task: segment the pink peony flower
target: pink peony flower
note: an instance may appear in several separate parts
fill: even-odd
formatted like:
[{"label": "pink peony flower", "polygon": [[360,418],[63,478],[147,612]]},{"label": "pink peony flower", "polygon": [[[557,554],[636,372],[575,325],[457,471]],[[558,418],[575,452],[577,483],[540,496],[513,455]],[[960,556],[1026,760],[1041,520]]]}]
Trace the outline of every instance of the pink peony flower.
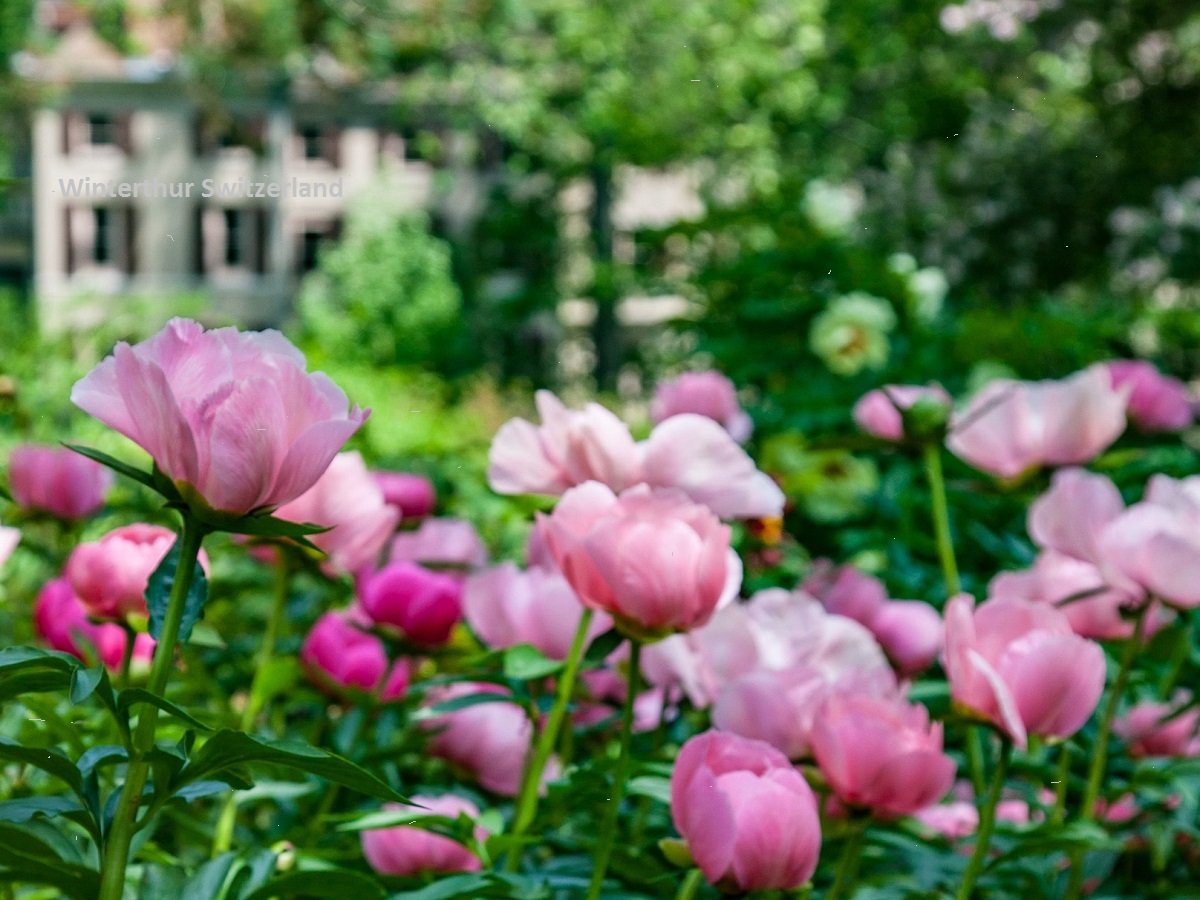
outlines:
[{"label": "pink peony flower", "polygon": [[1114,389],[1129,389],[1127,408],[1129,418],[1141,432],[1175,432],[1183,430],[1192,424],[1193,416],[1187,386],[1176,378],[1163,375],[1150,362],[1131,360],[1115,360],[1105,364]]},{"label": "pink peony flower", "polygon": [[722,688],[740,676],[754,670],[759,665],[759,647],[755,626],[748,615],[745,604],[733,603],[716,611],[707,624],[691,631],[670,636],[645,648],[641,657],[641,670],[648,683],[672,692],[682,691],[694,706],[701,708],[710,706]]},{"label": "pink peony flower", "polygon": [[611,615],[619,626],[642,638],[658,638],[675,631],[685,631],[706,623],[718,606],[734,598],[742,580],[740,561],[730,546],[730,531],[707,508],[691,502],[679,491],[661,491],[639,486],[617,495],[600,483],[589,483],[567,492],[550,516],[538,515],[538,525],[565,578],[585,605]]},{"label": "pink peony flower", "polygon": [[[97,541],[77,545],[66,561],[64,573],[74,591],[90,616],[102,619],[122,619],[130,615],[147,616],[148,612],[145,597],[149,579],[176,540],[176,535],[167,528],[146,524],[135,524],[120,527],[109,532]],[[208,555],[200,551],[200,566],[208,572]]]},{"label": "pink peony flower", "polygon": [[914,813],[914,818],[928,829],[951,840],[956,840],[973,834],[977,831],[979,823],[979,813],[974,803],[960,800],[948,803],[932,805]]},{"label": "pink peony flower", "polygon": [[1031,504],[1028,516],[1028,533],[1040,547],[1095,564],[1101,559],[1100,544],[1104,530],[1125,510],[1124,502],[1117,488],[1107,477],[1075,468],[1057,471],[1051,479],[1051,487]]},{"label": "pink peony flower", "polygon": [[885,699],[837,694],[828,697],[813,723],[811,739],[814,756],[831,787],[847,806],[867,807],[878,816],[894,817],[912,814],[941,799],[952,786],[957,765],[943,751],[941,723],[930,724],[927,710],[919,704],[909,704],[894,698]]},{"label": "pink peony flower", "polygon": [[300,653],[301,663],[311,679],[317,684],[337,694],[363,693],[373,695],[385,702],[399,699],[406,693],[409,681],[408,667],[404,661],[399,661],[389,667],[389,660],[382,641],[377,637],[362,630],[356,624],[365,624],[360,611],[350,610],[326,612],[315,623],[303,641]]},{"label": "pink peony flower", "polygon": [[976,468],[1001,478],[1014,479],[1030,470],[1044,466],[1076,465],[1092,460],[1111,445],[1125,429],[1125,392],[1113,389],[1108,373],[1102,366],[1093,366],[1060,381],[1021,382],[1001,379],[988,384],[973,399],[948,436],[947,447],[960,458]]},{"label": "pink peony flower", "polygon": [[389,554],[389,562],[412,562],[434,567],[445,567],[457,570],[467,570],[479,568],[487,564],[487,551],[473,525],[466,520],[446,517],[425,519],[417,530],[401,532],[394,537]]},{"label": "pink peony flower", "polygon": [[374,622],[394,628],[416,643],[427,645],[445,644],[462,615],[462,584],[457,578],[406,562],[394,562],[375,573],[359,579],[358,594],[362,608]]},{"label": "pink peony flower", "polygon": [[[367,830],[361,833],[363,853],[368,863],[375,872],[389,876],[410,876],[424,873],[441,874],[482,871],[482,863],[479,857],[467,847],[452,839],[421,828],[402,825],[388,828]],[[416,794],[410,798],[415,807],[386,804],[384,810],[411,810],[414,823],[430,815],[456,819],[462,814],[477,820],[480,815],[479,809],[467,799],[448,794],[437,797]],[[490,833],[476,824],[474,835],[477,842],[484,842]]]},{"label": "pink peony flower", "polygon": [[817,559],[814,563],[808,575],[800,585],[800,589],[819,600],[828,613],[847,617],[865,626],[888,603],[888,591],[881,580],[850,565],[835,566],[829,559]]},{"label": "pink peony flower", "polygon": [[1128,743],[1130,754],[1135,757],[1157,756],[1170,757],[1189,757],[1200,756],[1200,709],[1193,708],[1181,713],[1179,711],[1191,698],[1186,692],[1179,692],[1172,703],[1142,702],[1134,706],[1114,722],[1113,732]]},{"label": "pink peony flower", "polygon": [[[515,797],[519,791],[526,757],[532,739],[532,724],[522,708],[510,700],[511,694],[504,688],[491,684],[460,682],[447,687],[429,690],[425,703],[430,707],[461,697],[476,694],[495,694],[502,698],[494,702],[484,702],[428,717],[422,725],[432,733],[429,748],[433,754],[464,770],[484,788],[500,796]],[[553,758],[546,770],[545,779],[549,781],[557,777],[560,768]]]},{"label": "pink peony flower", "polygon": [[942,620],[936,609],[924,602],[916,600],[892,600],[878,611],[868,623],[868,627],[900,675],[911,677],[927,669],[940,654],[944,644],[944,628]]},{"label": "pink peony flower", "polygon": [[[88,663],[98,660],[110,670],[119,670],[123,662],[128,639],[125,629],[114,623],[94,623],[89,620],[87,611],[74,592],[67,578],[60,577],[47,583],[38,594],[33,610],[35,630],[52,649],[71,654]],[[156,643],[150,635],[143,633],[136,635],[130,668],[149,668]]]},{"label": "pink peony flower", "polygon": [[12,495],[17,504],[27,509],[46,512],[65,520],[82,519],[96,512],[102,507],[113,480],[111,470],[67,448],[27,444],[14,449],[10,457],[9,476]]},{"label": "pink peony flower", "polygon": [[278,508],[274,515],[284,520],[327,527],[332,530],[310,536],[309,540],[326,553],[332,568],[345,573],[355,573],[364,567],[374,565],[387,542],[394,532],[400,517],[400,511],[386,503],[382,492],[366,467],[360,454],[356,451],[338,454],[314,485],[298,498]]},{"label": "pink peony flower", "polygon": [[[585,608],[558,570],[532,568],[522,571],[509,561],[499,566],[470,576],[466,581],[463,602],[466,620],[478,637],[489,647],[506,648],[520,644],[531,644],[549,658],[561,660],[566,659]],[[612,627],[611,619],[603,613],[594,614],[588,633],[590,640]]]},{"label": "pink peony flower", "polygon": [[720,691],[712,707],[711,718],[714,729],[767,743],[792,760],[799,760],[809,755],[811,731],[818,711],[833,688],[819,672],[808,666],[798,666],[784,670],[756,670],[733,680]]},{"label": "pink peony flower", "polygon": [[73,387],[71,402],[140,445],[195,510],[237,515],[275,508],[300,496],[316,482],[345,442],[369,414],[349,406],[346,396],[324,373],[306,373],[304,356],[277,331],[240,332],[232,327],[208,331],[190,320],[173,319],[155,336],[132,347],[124,342]]},{"label": "pink peony flower", "polygon": [[673,379],[662,382],[656,388],[651,404],[651,416],[655,425],[673,416],[688,413],[704,416],[722,425],[734,440],[741,443],[749,438],[753,429],[752,421],[739,404],[734,383],[717,371],[686,372]]},{"label": "pink peony flower", "polygon": [[883,388],[870,391],[862,396],[853,407],[852,416],[857,425],[866,433],[888,441],[899,442],[915,435],[905,435],[903,412],[909,410],[921,400],[945,407],[947,417],[952,403],[951,397],[939,384],[926,385],[888,385]]},{"label": "pink peony flower", "polygon": [[707,732],[688,739],[677,756],[671,778],[671,808],[673,820],[696,863],[710,883],[732,891],[796,889],[812,877],[819,858],[821,837],[816,798],[801,774],[777,750],[761,742],[716,732]]},{"label": "pink peony flower", "polygon": [[946,641],[944,660],[954,703],[1000,728],[1021,750],[1026,747],[1028,733],[1060,738],[1072,736],[1091,717],[1103,690],[1106,670],[1104,653],[1098,645],[1073,633],[1065,616],[1049,605],[1010,600],[990,600],[976,609],[971,597],[962,593],[952,598],[945,609]]},{"label": "pink peony flower", "polygon": [[373,476],[384,496],[385,502],[397,508],[404,519],[421,519],[431,513],[436,504],[436,494],[433,485],[428,478],[415,474],[386,471],[374,471]]}]

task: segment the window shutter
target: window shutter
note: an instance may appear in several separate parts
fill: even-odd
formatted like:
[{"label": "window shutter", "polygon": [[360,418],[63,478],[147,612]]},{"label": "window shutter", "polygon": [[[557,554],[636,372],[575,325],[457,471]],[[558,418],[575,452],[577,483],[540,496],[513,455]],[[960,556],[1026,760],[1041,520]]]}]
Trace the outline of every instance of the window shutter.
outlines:
[{"label": "window shutter", "polygon": [[132,120],[132,114],[125,113],[114,116],[113,125],[115,136],[115,143],[120,150],[127,155],[133,155]]}]

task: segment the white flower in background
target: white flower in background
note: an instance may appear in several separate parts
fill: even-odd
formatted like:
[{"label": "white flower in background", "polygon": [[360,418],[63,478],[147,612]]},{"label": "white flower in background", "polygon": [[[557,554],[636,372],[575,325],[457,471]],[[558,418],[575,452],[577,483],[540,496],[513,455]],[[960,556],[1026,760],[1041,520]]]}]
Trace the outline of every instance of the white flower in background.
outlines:
[{"label": "white flower in background", "polygon": [[916,272],[918,265],[917,260],[911,254],[904,252],[896,252],[889,256],[887,262],[888,269],[892,272],[900,276],[908,276]]},{"label": "white flower in background", "polygon": [[943,271],[936,267],[926,267],[913,272],[908,280],[909,301],[908,306],[909,313],[917,320],[923,323],[927,323],[938,317],[941,311],[950,286]]},{"label": "white flower in background", "polygon": [[856,184],[834,184],[821,180],[814,180],[806,186],[803,201],[803,211],[817,229],[829,236],[841,236],[847,234],[855,224],[865,202],[862,189]]},{"label": "white flower in background", "polygon": [[834,299],[825,310],[813,320],[809,337],[811,349],[833,373],[847,377],[857,374],[865,369],[881,369],[887,362],[890,351],[888,335],[896,326],[896,314],[889,302],[864,292],[854,292]]}]

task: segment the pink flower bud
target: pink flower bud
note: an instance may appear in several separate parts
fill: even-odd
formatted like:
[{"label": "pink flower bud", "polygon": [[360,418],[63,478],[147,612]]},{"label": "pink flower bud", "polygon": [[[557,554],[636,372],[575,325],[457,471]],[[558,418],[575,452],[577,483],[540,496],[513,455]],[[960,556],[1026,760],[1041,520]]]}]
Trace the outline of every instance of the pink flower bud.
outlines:
[{"label": "pink flower bud", "polygon": [[952,786],[957,765],[943,752],[941,723],[930,724],[927,710],[919,704],[908,704],[900,700],[836,694],[829,697],[814,721],[811,738],[814,757],[832,788],[846,805],[869,808],[879,816],[894,817],[915,813],[942,798]]},{"label": "pink flower bud", "polygon": [[[176,540],[176,535],[167,528],[146,524],[133,524],[115,529],[96,541],[78,545],[68,557],[64,572],[74,591],[90,616],[103,619],[121,619],[131,615],[148,616],[145,595],[149,579]],[[207,572],[208,556],[201,550],[200,565]]]},{"label": "pink flower bud", "polygon": [[373,476],[382,492],[387,503],[397,508],[404,519],[421,519],[431,513],[436,504],[436,495],[432,482],[423,476],[407,473],[384,471],[374,471]]},{"label": "pink flower bud", "polygon": [[762,742],[710,731],[689,739],[678,753],[671,779],[671,808],[673,820],[698,867],[710,883],[732,891],[780,890],[800,887],[812,877],[820,855],[821,835],[816,799],[805,779],[777,750]]},{"label": "pink flower bud", "polygon": [[734,440],[740,443],[748,439],[753,429],[753,423],[738,402],[735,386],[727,377],[717,371],[686,372],[674,379],[662,382],[656,388],[651,404],[652,421],[657,424],[672,416],[689,413],[701,415],[722,425]]},{"label": "pink flower bud", "polygon": [[1200,709],[1194,708],[1182,713],[1175,714],[1190,698],[1184,691],[1171,703],[1144,702],[1136,705],[1115,721],[1113,727],[1114,733],[1128,743],[1130,755],[1136,757],[1154,756],[1173,757],[1191,757],[1200,755]]},{"label": "pink flower bud", "polygon": [[360,692],[374,696],[385,702],[398,699],[406,693],[409,677],[407,665],[401,660],[391,667],[382,640],[356,626],[355,622],[361,620],[361,612],[353,610],[326,612],[316,622],[305,638],[300,651],[300,660],[307,673],[317,684],[337,694]]},{"label": "pink flower bud", "polygon": [[314,484],[369,413],[349,406],[346,396],[324,373],[307,373],[304,355],[277,331],[242,332],[229,327],[206,332],[197,322],[177,318],[170,321],[158,334],[134,346],[123,343],[72,388],[71,402],[144,448],[197,513],[235,515],[273,509],[300,496]]},{"label": "pink flower bud", "polygon": [[642,638],[657,638],[705,624],[721,602],[731,600],[740,585],[741,566],[730,546],[730,530],[706,508],[690,501],[678,491],[652,490],[642,485],[616,496],[602,484],[588,483],[566,493],[550,516],[538,515],[539,527],[565,577],[585,605],[609,614],[621,627]]},{"label": "pink flower bud", "polygon": [[462,585],[458,580],[448,575],[432,571],[411,563],[402,562],[389,564],[377,572],[359,579],[358,594],[363,609],[375,623],[392,627],[414,642],[431,646],[445,644],[462,615]]},{"label": "pink flower bud", "polygon": [[865,625],[888,603],[888,592],[883,582],[851,565],[835,566],[827,559],[820,559],[815,561],[808,575],[800,585],[800,589],[818,599],[829,613],[846,617]]},{"label": "pink flower bud", "polygon": [[943,650],[944,630],[942,619],[936,610],[928,604],[918,600],[893,600],[878,610],[869,622],[868,626],[901,676],[911,677],[927,669]]},{"label": "pink flower bud", "polygon": [[[481,871],[482,863],[478,856],[464,845],[452,839],[421,828],[401,825],[393,827],[363,831],[361,837],[364,856],[373,870],[382,875],[395,876],[410,876],[424,873],[439,874]],[[424,817],[437,816],[455,819],[464,814],[477,820],[481,811],[468,800],[452,795],[439,796],[413,795],[410,799],[415,806],[385,805],[384,810],[403,810],[411,812],[414,823]],[[478,842],[485,841],[489,833],[477,824],[474,835]]]},{"label": "pink flower bud", "polygon": [[65,520],[83,519],[101,509],[113,479],[111,471],[98,463],[67,448],[35,445],[23,445],[13,450],[10,457],[9,476],[12,495],[17,504],[27,509],[46,512]]},{"label": "pink flower bud", "polygon": [[853,419],[864,432],[888,441],[899,442],[905,439],[919,436],[905,433],[904,413],[922,400],[944,408],[944,414],[937,423],[943,432],[952,402],[950,395],[939,385],[889,385],[884,388],[873,390],[863,395],[852,408]]},{"label": "pink flower bud", "polygon": [[1192,424],[1193,418],[1187,387],[1179,380],[1162,374],[1150,362],[1133,360],[1116,360],[1105,364],[1115,389],[1128,388],[1127,412],[1131,421],[1141,432],[1178,432]]},{"label": "pink flower bud", "polygon": [[[75,595],[68,580],[61,577],[47,583],[38,594],[33,611],[35,629],[52,649],[71,654],[86,662],[98,660],[111,670],[118,670],[122,664],[128,639],[125,629],[114,623],[92,623],[83,605]],[[148,668],[153,656],[155,640],[145,633],[136,635],[130,666]]]}]

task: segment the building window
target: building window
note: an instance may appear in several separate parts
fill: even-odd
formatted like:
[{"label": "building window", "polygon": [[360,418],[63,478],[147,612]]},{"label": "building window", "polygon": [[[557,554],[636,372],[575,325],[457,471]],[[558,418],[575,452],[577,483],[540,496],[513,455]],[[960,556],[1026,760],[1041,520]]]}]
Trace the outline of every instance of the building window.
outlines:
[{"label": "building window", "polygon": [[325,145],[324,136],[320,128],[313,126],[305,126],[300,131],[303,149],[303,158],[307,160],[325,159]]},{"label": "building window", "polygon": [[244,237],[242,229],[242,211],[235,209],[224,209],[225,226],[224,259],[226,265],[231,267],[241,265],[243,261],[243,245]]},{"label": "building window", "polygon": [[104,146],[116,144],[116,130],[113,118],[105,114],[89,114],[87,118],[88,124],[88,143],[94,146]]},{"label": "building window", "polygon": [[112,261],[112,218],[111,211],[106,208],[98,207],[93,210],[94,226],[93,251],[93,261],[97,264],[105,264]]}]

